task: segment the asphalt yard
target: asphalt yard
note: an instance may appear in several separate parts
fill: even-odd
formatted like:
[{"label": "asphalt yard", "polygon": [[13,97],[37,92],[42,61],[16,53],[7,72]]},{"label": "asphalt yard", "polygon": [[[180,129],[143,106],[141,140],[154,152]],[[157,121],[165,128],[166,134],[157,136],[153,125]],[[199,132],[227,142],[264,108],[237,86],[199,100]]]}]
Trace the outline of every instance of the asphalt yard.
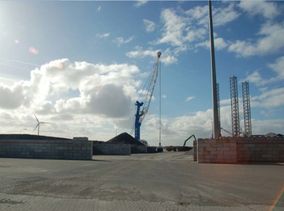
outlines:
[{"label": "asphalt yard", "polygon": [[209,210],[284,210],[284,164],[258,164],[242,165],[220,164],[198,164],[194,162],[191,154],[187,152],[167,152],[156,154],[137,154],[129,156],[95,156],[93,161],[48,160],[30,159],[14,159],[0,158],[0,210],[6,211],[13,210],[56,210],[61,211],[68,210],[109,210],[113,211],[119,210],[123,211],[128,210]]}]

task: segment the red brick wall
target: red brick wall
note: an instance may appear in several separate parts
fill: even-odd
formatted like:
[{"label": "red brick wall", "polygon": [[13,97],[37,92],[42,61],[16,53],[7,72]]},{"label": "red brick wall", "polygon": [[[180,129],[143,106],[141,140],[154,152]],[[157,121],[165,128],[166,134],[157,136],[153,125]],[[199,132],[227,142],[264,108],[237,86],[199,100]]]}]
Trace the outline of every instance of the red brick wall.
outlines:
[{"label": "red brick wall", "polygon": [[198,144],[194,144],[194,149],[197,153],[198,163],[237,163],[260,162],[284,162],[284,138],[269,138],[260,136],[258,137],[254,137],[246,138],[248,137],[230,138],[223,138],[218,140],[204,139],[198,139]]}]

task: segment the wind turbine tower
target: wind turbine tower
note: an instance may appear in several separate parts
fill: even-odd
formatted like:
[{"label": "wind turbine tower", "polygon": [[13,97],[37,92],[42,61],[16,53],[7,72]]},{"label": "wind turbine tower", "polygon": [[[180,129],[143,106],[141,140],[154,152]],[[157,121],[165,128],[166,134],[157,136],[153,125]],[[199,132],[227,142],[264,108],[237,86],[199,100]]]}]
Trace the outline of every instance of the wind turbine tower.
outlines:
[{"label": "wind turbine tower", "polygon": [[36,115],[34,113],[35,120],[36,118],[37,123],[34,129],[35,131],[37,129],[38,132],[37,133],[39,137],[40,128],[40,125],[43,124],[49,123],[47,122],[40,122]]}]

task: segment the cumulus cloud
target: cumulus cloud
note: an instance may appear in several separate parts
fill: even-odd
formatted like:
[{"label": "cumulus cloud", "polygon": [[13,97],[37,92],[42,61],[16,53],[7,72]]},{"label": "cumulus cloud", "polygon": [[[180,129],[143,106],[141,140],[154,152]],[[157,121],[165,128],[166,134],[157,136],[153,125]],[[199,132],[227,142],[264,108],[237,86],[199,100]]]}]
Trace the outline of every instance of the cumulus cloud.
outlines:
[{"label": "cumulus cloud", "polygon": [[93,113],[100,114],[102,114],[106,116],[114,118],[128,116],[130,112],[131,101],[131,97],[126,95],[124,91],[122,86],[112,85],[114,84],[109,84],[100,88],[97,92],[93,92],[90,97],[89,101],[87,102],[87,106],[89,110]]},{"label": "cumulus cloud", "polygon": [[143,21],[145,28],[147,32],[153,32],[154,31],[156,26],[154,22],[147,19],[143,19]]},{"label": "cumulus cloud", "polygon": [[[214,45],[217,50],[220,50],[225,49],[228,45],[228,44],[223,38],[219,37],[218,37],[214,39]],[[210,41],[208,41],[210,40],[206,41],[196,44],[197,48],[198,47],[210,48]]]},{"label": "cumulus cloud", "polygon": [[[97,138],[105,140],[112,137],[113,134],[109,133],[115,125],[122,125],[122,122],[129,122],[130,117],[134,116],[134,104],[137,99],[141,83],[140,78],[142,74],[137,66],[126,64],[94,64],[83,61],[73,62],[68,59],[58,59],[42,65],[31,71],[31,79],[24,81],[0,84],[0,98],[6,100],[1,100],[0,105],[0,116],[9,115],[9,120],[4,127],[0,129],[3,132],[22,132],[24,127],[29,129],[25,132],[31,133],[36,124],[33,115],[35,112],[41,121],[47,121],[52,123],[41,128],[41,134],[50,135],[56,135],[69,137],[78,136],[88,136],[91,138]],[[126,129],[129,130],[132,124],[129,124]]]},{"label": "cumulus cloud", "polygon": [[232,3],[227,6],[227,7],[216,8],[215,10],[213,9],[214,26],[222,26],[235,20],[240,16],[240,14],[236,9],[236,7],[234,3]]},{"label": "cumulus cloud", "polygon": [[[158,44],[165,43],[170,45],[173,47],[180,47],[188,45],[194,42],[203,41],[200,43],[204,42],[204,39],[207,38],[208,30],[208,6],[197,6],[185,11],[177,11],[173,9],[164,9],[161,13],[161,19],[163,23],[163,32],[160,38],[157,42]],[[215,27],[223,26],[235,20],[239,17],[240,13],[236,9],[235,3],[231,3],[223,7],[213,8],[214,24]],[[225,42],[221,37],[216,41],[219,42],[220,40],[220,49],[225,48]],[[197,45],[196,47],[201,47]]]},{"label": "cumulus cloud", "polygon": [[[138,49],[133,51],[131,51],[127,52],[126,55],[127,57],[132,58],[140,58],[151,57],[155,59],[157,58],[157,52],[161,51],[159,50],[154,50],[150,49],[144,50],[141,48]],[[162,52],[161,58],[161,62],[167,65],[172,64],[177,62],[177,61],[176,57],[167,52],[163,53]]]},{"label": "cumulus cloud", "polygon": [[[206,109],[208,110],[195,112],[189,115],[183,115],[175,117],[169,118],[162,118],[162,143],[165,145],[181,145],[186,138],[193,134],[198,138],[208,138],[212,137],[212,109]],[[158,116],[154,115],[148,115],[145,119],[145,121],[142,129],[143,131],[144,138],[152,144],[155,144],[156,138],[154,137],[158,137],[159,120]],[[230,117],[231,117],[230,112],[230,107],[221,107],[221,114],[222,112],[221,119],[222,127],[227,128],[231,128]]]},{"label": "cumulus cloud", "polygon": [[283,134],[284,132],[283,130],[284,120],[272,120],[268,119],[270,120],[253,120],[252,122],[252,126],[253,134],[259,134],[263,135],[268,133],[273,132],[277,134],[279,133]]},{"label": "cumulus cloud", "polygon": [[275,82],[280,81],[284,79],[284,56],[277,58],[274,63],[272,63],[268,64],[268,67],[277,75],[270,78],[265,78],[260,74],[258,70],[254,71],[248,75],[247,76],[243,81],[249,81],[259,87],[262,86]]},{"label": "cumulus cloud", "polygon": [[259,72],[259,70],[258,72],[257,70],[253,72],[246,76],[246,78],[242,81],[248,81],[254,84],[258,87],[263,86],[276,81],[277,80],[279,79],[272,77],[274,78],[267,79],[263,78]]},{"label": "cumulus cloud", "polygon": [[115,64],[109,65],[97,64],[93,64],[85,62],[72,62],[67,59],[61,59],[52,61],[37,68],[31,71],[31,79],[17,84],[11,88],[0,85],[0,96],[7,100],[0,102],[0,107],[7,108],[16,108],[24,104],[35,110],[49,113],[56,112],[69,112],[82,113],[87,112],[104,115],[108,117],[122,117],[126,115],[132,101],[134,101],[139,83],[134,79],[140,71],[137,66],[125,64]]},{"label": "cumulus cloud", "polygon": [[183,31],[186,25],[184,19],[180,16],[178,16],[174,10],[170,9],[166,9],[162,11],[161,16],[164,26],[163,33],[161,39],[157,42],[162,43],[168,43],[174,46],[181,46],[183,43]]},{"label": "cumulus cloud", "polygon": [[270,19],[276,17],[279,13],[278,9],[276,4],[270,1],[269,2],[264,0],[248,0],[250,1],[245,0],[241,0],[239,6],[239,7],[245,11],[250,15],[260,15],[266,18]]},{"label": "cumulus cloud", "polygon": [[17,108],[23,104],[24,104],[25,100],[25,94],[24,96],[25,91],[23,85],[18,83],[10,88],[11,87],[4,86],[0,84],[0,96],[1,100],[0,103],[0,107],[6,109],[13,109]]},{"label": "cumulus cloud", "polygon": [[262,55],[274,53],[279,51],[284,48],[284,23],[265,23],[261,28],[258,34],[260,36],[256,41],[256,42],[238,40],[232,43],[228,48],[228,50],[235,53],[240,56],[245,57],[253,56],[258,55]]},{"label": "cumulus cloud", "polygon": [[[214,21],[213,22],[216,27],[225,25],[237,19],[240,15],[241,14],[237,11],[235,3],[231,3],[225,6],[216,8],[214,6],[212,13]],[[191,22],[195,22],[200,26],[207,27],[208,23],[208,6],[206,5],[204,6],[197,6],[185,11],[185,14],[189,17]]]},{"label": "cumulus cloud", "polygon": [[284,87],[280,87],[282,88],[277,88],[263,91],[259,96],[256,96],[252,97],[252,105],[255,107],[270,108],[283,107],[284,105]]},{"label": "cumulus cloud", "polygon": [[282,79],[284,79],[284,56],[277,58],[275,62],[271,64],[269,64],[269,67],[277,74],[277,78]]}]

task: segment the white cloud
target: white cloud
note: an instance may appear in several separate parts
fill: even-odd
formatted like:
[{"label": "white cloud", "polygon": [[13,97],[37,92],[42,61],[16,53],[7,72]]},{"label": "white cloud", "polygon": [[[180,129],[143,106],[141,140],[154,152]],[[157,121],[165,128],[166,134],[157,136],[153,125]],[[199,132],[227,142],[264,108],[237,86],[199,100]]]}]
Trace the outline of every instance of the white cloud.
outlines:
[{"label": "white cloud", "polygon": [[[204,111],[199,111],[189,115],[184,115],[171,118],[162,118],[162,145],[182,145],[184,140],[192,134],[194,134],[198,138],[211,138],[212,134],[212,111],[213,110],[209,109]],[[265,134],[269,132],[284,133],[284,127],[283,129],[284,120],[276,120],[272,119],[262,120],[258,120],[252,119],[253,134]],[[154,115],[148,115],[145,119],[142,128],[142,135],[143,139],[147,140],[151,145],[157,144],[158,130],[159,124],[159,120],[158,116]],[[230,103],[226,106],[221,106],[221,127],[231,132],[231,113]],[[230,136],[226,132],[222,131],[222,136]],[[241,127],[243,127],[243,121],[241,121]]]},{"label": "white cloud", "polygon": [[243,81],[247,81],[251,82],[257,86],[262,86],[275,82],[280,81],[284,79],[284,56],[277,58],[274,63],[269,64],[268,67],[274,71],[275,74],[276,72],[276,76],[272,77],[267,79],[262,77],[259,72],[260,71],[255,71],[248,75],[247,76]]},{"label": "white cloud", "polygon": [[[228,45],[228,44],[223,38],[219,37],[218,37],[214,39],[214,45],[217,50],[221,50],[226,48]],[[206,41],[196,44],[196,47],[199,47],[210,48],[210,41],[208,41],[210,40]]]},{"label": "white cloud", "polygon": [[[155,59],[157,58],[157,52],[161,50],[144,50],[140,48],[139,49],[132,51],[127,52],[126,55],[127,57],[132,58],[140,58],[151,57]],[[177,62],[177,60],[175,56],[168,54],[170,53],[164,52],[166,53],[162,53],[161,58],[161,62],[167,65],[172,64]]]},{"label": "white cloud", "polygon": [[262,55],[274,53],[279,51],[284,48],[284,23],[267,23],[262,26],[262,27],[258,34],[261,36],[256,42],[246,41],[242,41],[238,40],[232,43],[229,47],[229,51],[233,52],[240,56],[247,57],[257,55]]},{"label": "white cloud", "polygon": [[284,124],[284,120],[280,120],[280,119],[278,120],[252,120],[252,128],[253,134],[259,134],[263,135],[268,133],[273,132],[277,134],[279,133],[284,134],[283,126]]},{"label": "white cloud", "polygon": [[264,17],[269,19],[273,18],[279,14],[279,12],[276,4],[272,2],[270,2],[263,0],[241,0],[239,5],[240,7],[241,8],[249,14],[252,15],[259,15],[264,16]]},{"label": "white cloud", "polygon": [[134,38],[132,35],[131,37],[127,38],[120,37],[116,37],[113,41],[115,43],[119,46],[123,45],[124,44],[130,43]]},{"label": "white cloud", "polygon": [[110,33],[101,33],[103,34],[98,33],[95,35],[99,38],[106,38],[110,36]]},{"label": "white cloud", "polygon": [[[213,7],[213,12],[212,10],[213,16],[213,22],[214,26],[218,27],[219,26],[223,26],[237,19],[240,15],[240,14],[236,9],[235,3],[231,3],[224,7],[219,7],[217,8]],[[192,22],[196,23],[201,26],[206,27],[207,27],[208,23],[208,6],[206,5],[204,6],[197,6],[190,9],[185,12],[185,13],[189,18],[191,23]]]},{"label": "white cloud", "polygon": [[276,59],[275,63],[269,64],[269,67],[274,70],[277,75],[277,78],[282,79],[284,79],[284,56],[281,57],[277,59]]},{"label": "white cloud", "polygon": [[6,109],[14,109],[24,104],[25,100],[25,92],[24,88],[21,83],[16,83],[15,85],[10,88],[11,87],[4,86],[0,84],[0,96],[1,100],[0,103],[0,107]]},{"label": "white cloud", "polygon": [[[25,81],[17,84],[10,88],[1,85],[0,94],[8,100],[1,102],[0,106],[6,108],[16,108],[22,105],[30,106],[31,109],[42,110],[42,109],[51,111],[50,104],[54,107],[56,112],[78,112],[76,113],[88,112],[105,115],[111,117],[117,117],[126,115],[125,109],[129,109],[129,104],[134,101],[136,90],[138,87],[138,82],[133,78],[140,72],[137,66],[125,64],[115,64],[109,65],[97,64],[93,64],[85,62],[71,62],[67,59],[61,59],[52,61],[32,71],[30,81]],[[114,100],[118,106],[114,107]],[[117,97],[120,97],[121,101],[117,100]],[[108,104],[112,104],[112,110]],[[74,97],[69,97],[73,95],[77,95]]]},{"label": "white cloud", "polygon": [[149,1],[147,0],[137,0],[135,4],[133,4],[137,7],[140,7],[144,5]]},{"label": "white cloud", "polygon": [[194,98],[195,100],[195,96],[188,96],[185,101],[188,102],[193,100]]},{"label": "white cloud", "polygon": [[283,107],[284,105],[284,87],[280,87],[282,88],[277,88],[269,90],[263,91],[259,96],[255,96],[251,98],[252,102],[252,106],[256,107],[269,108]]},{"label": "white cloud", "polygon": [[[197,6],[185,11],[177,11],[173,9],[164,9],[161,13],[161,17],[163,24],[163,32],[161,38],[155,43],[159,44],[163,44],[165,43],[170,45],[173,47],[182,47],[198,41],[204,41],[205,38],[207,38],[208,30],[208,6]],[[216,26],[223,26],[230,22],[234,21],[238,18],[240,14],[236,9],[235,3],[231,3],[223,7],[213,8],[214,24]],[[228,45],[220,38],[216,42],[220,41],[220,48],[224,48]]]},{"label": "white cloud", "polygon": [[[1,127],[1,132],[22,132],[22,128],[29,128],[28,132],[32,132],[35,122],[33,118],[33,113],[37,114],[41,121],[47,121],[52,123],[43,127],[41,133],[47,135],[55,135],[71,137],[83,135],[92,138],[112,138],[110,131],[116,124],[121,126],[121,122],[127,122],[134,114],[134,105],[141,82],[139,79],[140,75],[140,71],[138,67],[134,65],[124,64],[93,64],[86,62],[72,62],[66,58],[52,61],[37,68],[31,71],[31,76],[30,80],[17,82],[5,83],[7,85],[0,84],[0,98],[5,100],[0,100],[0,116],[7,115],[11,120],[6,123],[5,127]],[[132,123],[125,129],[131,128]],[[63,128],[60,124],[64,124]]]},{"label": "white cloud", "polygon": [[185,27],[185,23],[183,18],[182,17],[177,15],[174,10],[170,9],[166,9],[162,11],[161,16],[162,20],[164,23],[164,27],[162,36],[158,42],[161,43],[168,43],[172,45],[173,46],[181,46],[183,43],[183,31]]},{"label": "white cloud", "polygon": [[100,12],[102,8],[101,6],[98,6],[97,9],[98,12]]},{"label": "white cloud", "polygon": [[[195,21],[198,21],[198,23],[203,25],[205,22],[208,23],[208,7],[207,5],[205,6],[197,6],[186,11],[185,13],[191,18]],[[207,16],[207,20],[206,18]]]},{"label": "white cloud", "polygon": [[147,32],[153,32],[154,31],[156,26],[154,22],[146,19],[143,19],[143,21],[145,28]]},{"label": "white cloud", "polygon": [[248,75],[247,76],[243,81],[248,81],[254,84],[259,87],[259,86],[263,86],[276,81],[275,78],[266,79],[261,76],[259,72],[260,71],[255,71],[250,74]]},{"label": "white cloud", "polygon": [[227,6],[228,7],[223,7],[215,9],[215,11],[213,8],[213,16],[214,22],[213,20],[214,26],[222,26],[235,20],[240,16],[240,13],[236,10],[235,5],[236,4],[232,3]]},{"label": "white cloud", "polygon": [[197,40],[202,40],[208,32],[207,29],[200,27],[201,28],[194,29],[190,29],[187,33],[186,37],[184,38],[186,41],[193,42]]}]

